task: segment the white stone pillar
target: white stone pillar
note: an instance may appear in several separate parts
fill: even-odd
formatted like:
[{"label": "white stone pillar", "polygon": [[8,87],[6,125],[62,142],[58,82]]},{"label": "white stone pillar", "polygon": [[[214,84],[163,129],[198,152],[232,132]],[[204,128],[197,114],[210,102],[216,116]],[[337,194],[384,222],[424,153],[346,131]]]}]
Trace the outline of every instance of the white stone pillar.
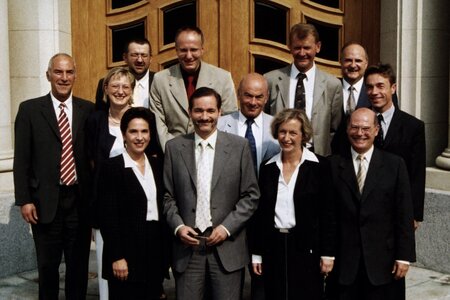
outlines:
[{"label": "white stone pillar", "polygon": [[0,174],[0,191],[12,191],[12,175],[7,173],[12,171],[13,156],[12,135],[11,109],[10,76],[9,51],[8,16],[8,0],[0,0],[0,71],[0,90],[2,91],[2,95],[0,98]]},{"label": "white stone pillar", "polygon": [[[449,89],[449,113],[448,136],[448,143],[447,147],[442,154],[437,157],[436,160],[436,166],[443,169],[448,170],[450,170],[450,87]],[[450,61],[450,50],[449,52],[449,63]],[[450,69],[450,62],[449,64],[449,71]],[[450,86],[450,82],[449,85]]]}]

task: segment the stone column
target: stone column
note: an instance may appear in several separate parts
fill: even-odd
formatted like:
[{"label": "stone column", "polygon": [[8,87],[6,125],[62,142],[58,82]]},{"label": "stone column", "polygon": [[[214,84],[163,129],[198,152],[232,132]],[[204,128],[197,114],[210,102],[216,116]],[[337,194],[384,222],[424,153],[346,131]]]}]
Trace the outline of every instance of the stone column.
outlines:
[{"label": "stone column", "polygon": [[[449,111],[448,136],[448,143],[447,147],[436,159],[436,166],[443,169],[448,170],[450,170],[450,87],[449,90]],[[449,62],[450,60],[450,52],[449,54]],[[449,71],[450,69],[450,64],[449,66]]]},{"label": "stone column", "polygon": [[12,134],[11,109],[10,78],[9,51],[8,9],[8,0],[0,0],[0,71],[0,90],[2,91],[2,95],[0,98],[0,177],[0,191],[4,192],[8,192],[12,191],[12,177],[11,175],[13,160]]}]

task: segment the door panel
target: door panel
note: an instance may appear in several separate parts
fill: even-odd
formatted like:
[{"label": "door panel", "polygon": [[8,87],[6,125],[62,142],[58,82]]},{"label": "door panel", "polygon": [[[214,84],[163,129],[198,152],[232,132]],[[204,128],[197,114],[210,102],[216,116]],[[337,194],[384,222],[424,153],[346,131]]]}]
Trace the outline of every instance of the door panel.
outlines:
[{"label": "door panel", "polygon": [[380,5],[379,0],[246,0],[126,0],[72,0],[72,38],[73,52],[77,65],[77,81],[74,89],[75,95],[93,100],[98,80],[104,76],[109,68],[122,65],[121,55],[124,41],[133,34],[144,35],[151,41],[153,57],[150,68],[154,71],[158,71],[177,62],[173,40],[176,29],[184,24],[195,24],[201,28],[205,36],[205,49],[204,60],[231,72],[236,85],[246,73],[256,71],[263,72],[289,64],[292,60],[287,44],[290,27],[299,22],[308,22],[317,25],[322,41],[322,52],[315,58],[319,67],[335,75],[340,77],[339,60],[340,49],[345,42],[350,40],[360,42],[367,48],[371,63],[379,60],[379,17]]}]

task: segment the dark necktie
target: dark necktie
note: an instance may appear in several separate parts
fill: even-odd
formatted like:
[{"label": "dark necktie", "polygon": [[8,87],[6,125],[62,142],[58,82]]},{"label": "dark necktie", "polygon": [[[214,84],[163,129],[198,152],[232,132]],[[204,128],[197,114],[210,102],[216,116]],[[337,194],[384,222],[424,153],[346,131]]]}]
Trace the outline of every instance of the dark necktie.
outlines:
[{"label": "dark necktie", "polygon": [[307,76],[303,73],[299,73],[297,76],[297,80],[298,78],[295,94],[295,99],[294,108],[298,109],[305,110],[306,100],[305,93],[305,89],[303,81],[306,77]]},{"label": "dark necktie", "polygon": [[193,75],[188,75],[187,78],[187,85],[186,89],[188,100],[194,92],[195,91],[194,80],[195,76]]},{"label": "dark necktie", "polygon": [[384,121],[383,115],[382,114],[378,114],[377,116],[379,125],[379,131],[375,141],[376,146],[380,148],[382,148],[384,145],[384,134],[382,125],[382,121]]},{"label": "dark necktie", "polygon": [[65,103],[59,104],[60,112],[58,120],[58,124],[60,132],[62,143],[62,150],[60,168],[60,179],[63,185],[71,185],[75,183],[76,176],[74,159],[72,145],[72,141],[71,132],[67,115],[65,111],[67,107]]},{"label": "dark necktie", "polygon": [[257,170],[257,160],[256,147],[256,143],[252,130],[252,124],[254,123],[254,119],[250,119],[250,118],[246,120],[247,128],[245,133],[245,137],[249,142],[251,150],[252,158],[254,163],[255,171]]}]

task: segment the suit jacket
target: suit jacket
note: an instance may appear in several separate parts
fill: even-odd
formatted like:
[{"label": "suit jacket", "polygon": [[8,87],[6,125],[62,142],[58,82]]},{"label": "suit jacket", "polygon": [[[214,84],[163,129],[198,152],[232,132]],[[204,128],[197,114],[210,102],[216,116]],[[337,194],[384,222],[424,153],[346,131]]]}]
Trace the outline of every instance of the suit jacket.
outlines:
[{"label": "suit jacket", "polygon": [[[331,147],[333,154],[338,154],[346,152],[350,146],[348,139],[346,130],[347,128],[347,124],[348,116],[344,113],[344,109],[342,106],[342,116],[341,121],[339,127],[334,136],[332,140]],[[367,95],[366,89],[363,83],[358,99],[355,109],[366,107],[368,108],[372,106]],[[346,105],[347,99],[344,99],[344,105]]]},{"label": "suit jacket", "polygon": [[[40,223],[49,223],[53,221],[58,206],[60,175],[60,165],[62,145],[57,119],[50,94],[41,97],[25,101],[20,104],[15,123],[15,153],[14,166],[15,204],[21,206],[33,202],[36,206]],[[86,120],[94,108],[92,102],[73,97],[73,107],[72,132],[73,152],[75,161],[78,185],[80,193],[79,213],[81,218],[87,214],[88,201],[90,194],[91,177],[85,142],[85,133],[84,128]]]},{"label": "suit jacket", "polygon": [[[193,132],[194,128],[189,116],[188,105],[188,99],[179,63],[169,68],[156,73],[153,82],[150,93],[150,108],[155,113],[158,132],[162,149],[165,149],[166,142],[176,136],[188,133]],[[213,89],[221,95],[222,101],[222,114],[227,114],[237,110],[237,102],[234,85],[230,73],[207,63],[202,61],[196,88],[203,87],[208,87]]]},{"label": "suit jacket", "polygon": [[[307,160],[300,166],[298,175],[294,190],[294,197],[296,224],[292,231],[298,244],[297,248],[300,255],[304,256],[305,260],[316,258],[314,261],[318,271],[318,259],[322,256],[335,256],[336,236],[336,220],[334,200],[332,196],[332,186],[329,162],[318,155],[319,163]],[[277,200],[278,186],[280,171],[275,161],[261,165],[259,184],[261,192],[260,203],[254,217],[254,227],[252,231],[252,239],[255,249],[251,249],[253,254],[264,255],[270,255],[277,241],[277,231],[275,227],[275,208]]]},{"label": "suit jacket", "polygon": [[[123,154],[105,161],[100,167],[99,188],[99,201],[101,209],[100,222],[100,229],[104,240],[103,261],[103,278],[108,279],[113,279],[112,263],[125,257],[129,270],[128,281],[143,281],[148,280],[148,274],[157,274],[156,277],[163,278],[163,263],[167,260],[163,257],[164,249],[163,228],[161,224],[159,233],[155,236],[150,236],[146,230],[147,198],[141,185],[132,168],[125,168]],[[162,211],[162,199],[164,195],[162,177],[162,165],[159,159],[154,157],[148,157],[149,162],[154,176],[157,193],[157,201],[159,216],[158,224],[164,223]],[[147,248],[148,240],[153,240],[151,250],[157,257],[153,257]],[[154,261],[152,268],[148,268],[149,260]]]},{"label": "suit jacket", "polygon": [[[261,160],[261,162],[269,159],[281,151],[277,140],[272,137],[271,130],[271,122],[273,117],[263,112],[262,119],[263,124],[262,131]],[[217,128],[224,132],[228,132],[233,134],[238,135],[238,130],[239,112],[234,112],[234,113],[224,116],[219,117]],[[259,171],[259,165],[258,168]]]},{"label": "suit jacket", "polygon": [[[327,73],[322,71],[316,67],[316,75],[314,84],[313,99],[313,105],[311,115],[311,122],[313,129],[313,136],[314,152],[320,155],[326,156],[331,154],[331,141],[341,121],[343,100],[341,84],[338,79]],[[270,95],[266,107],[266,112],[272,115],[274,115],[284,109],[289,108],[289,93],[290,75],[292,64],[283,68],[272,71],[264,75],[268,81]]]},{"label": "suit jacket", "polygon": [[414,219],[417,221],[423,221],[425,186],[426,160],[426,148],[424,122],[396,108],[390,125],[385,137],[384,144],[382,149],[400,156],[404,159],[407,168],[411,190],[414,212]]},{"label": "suit jacket", "polygon": [[[225,270],[231,272],[243,268],[249,261],[245,224],[257,208],[259,195],[259,190],[247,140],[238,136],[218,131],[214,160],[211,187],[211,212],[213,228],[221,224],[227,228],[231,235],[222,243],[216,246],[218,256]],[[166,148],[164,171],[164,182],[166,191],[164,198],[164,211],[169,227],[173,232],[178,226],[184,224],[195,229],[196,192],[196,176],[194,134],[192,133],[180,136],[168,142]],[[192,249],[181,242],[179,238],[175,236],[173,246],[173,268],[178,272],[183,272],[186,268],[192,254]]]},{"label": "suit jacket", "polygon": [[356,279],[360,262],[364,264],[371,284],[376,285],[387,284],[393,280],[392,270],[395,260],[415,261],[415,245],[411,196],[406,167],[402,159],[395,155],[379,150],[375,148],[369,165],[362,195],[359,190],[355,172],[349,148],[346,156],[332,156],[331,161],[332,174],[338,209],[338,228],[339,248],[336,260],[339,271],[339,282],[344,285],[352,284]]},{"label": "suit jacket", "polygon": [[[104,111],[108,111],[109,107],[109,103],[105,102],[104,99],[103,86],[104,78],[101,78],[98,83],[95,99],[95,110],[97,111],[101,110]],[[149,71],[149,91],[152,84],[155,72]],[[150,107],[148,105],[144,107]]]}]

